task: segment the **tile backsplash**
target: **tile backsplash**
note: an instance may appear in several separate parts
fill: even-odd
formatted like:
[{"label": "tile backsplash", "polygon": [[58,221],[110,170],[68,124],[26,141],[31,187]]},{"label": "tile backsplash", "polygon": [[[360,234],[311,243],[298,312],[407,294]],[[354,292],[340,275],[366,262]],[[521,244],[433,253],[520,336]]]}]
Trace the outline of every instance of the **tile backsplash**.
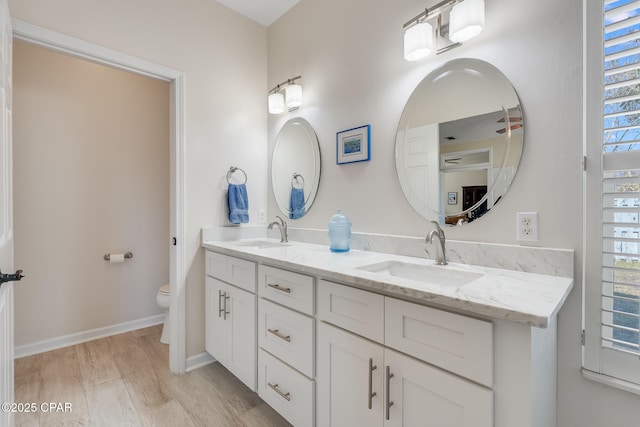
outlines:
[{"label": "tile backsplash", "polygon": [[[573,250],[462,241],[448,240],[446,244],[446,255],[449,262],[475,265],[563,277],[574,277],[574,254]],[[351,249],[423,258],[434,258],[434,245],[425,243],[425,237],[400,236],[353,232],[351,240]],[[261,238],[280,238],[279,230],[268,230],[263,226],[243,226],[239,227],[215,227],[202,230],[202,241],[210,241]],[[317,244],[329,246],[329,242],[327,230],[288,227],[289,241]]]}]

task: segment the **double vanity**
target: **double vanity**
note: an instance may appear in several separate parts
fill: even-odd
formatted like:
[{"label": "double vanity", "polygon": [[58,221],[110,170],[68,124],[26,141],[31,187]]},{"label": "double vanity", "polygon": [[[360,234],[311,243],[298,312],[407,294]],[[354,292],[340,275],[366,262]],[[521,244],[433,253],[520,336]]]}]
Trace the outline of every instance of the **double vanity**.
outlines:
[{"label": "double vanity", "polygon": [[[286,242],[286,223],[276,222],[283,239],[273,239],[276,230],[225,227],[203,230],[202,245],[206,250],[206,350],[294,426],[552,427],[556,425],[557,315],[573,285],[573,251],[465,242],[448,242],[445,251],[443,226],[481,226],[477,219],[496,210],[515,176],[523,150],[524,116],[517,94],[506,76],[485,61],[460,58],[448,62],[427,75],[407,101],[396,132],[395,160],[399,186],[413,210],[438,228],[425,238],[352,234],[350,252],[334,253],[329,250],[326,230],[293,229],[291,242]],[[300,116],[285,122],[276,139],[271,164],[272,197],[281,212],[294,221],[308,212],[317,196],[321,170],[320,143],[310,123]]]},{"label": "double vanity", "polygon": [[543,274],[452,262],[441,267],[429,259],[367,250],[333,253],[322,243],[286,242],[264,237],[228,240],[203,232],[203,246],[206,250],[206,350],[294,426],[412,426],[555,426],[556,384],[557,313],[574,283],[570,275]]}]

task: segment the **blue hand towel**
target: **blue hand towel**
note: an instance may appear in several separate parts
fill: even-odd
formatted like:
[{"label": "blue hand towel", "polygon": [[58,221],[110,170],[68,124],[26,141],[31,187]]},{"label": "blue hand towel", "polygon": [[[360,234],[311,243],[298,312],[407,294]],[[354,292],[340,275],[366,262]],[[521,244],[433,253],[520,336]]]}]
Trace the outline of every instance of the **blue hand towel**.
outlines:
[{"label": "blue hand towel", "polygon": [[292,219],[297,219],[301,217],[305,214],[305,210],[304,206],[305,204],[304,195],[304,191],[302,188],[298,188],[292,187],[290,195],[290,212],[289,217]]},{"label": "blue hand towel", "polygon": [[248,198],[246,186],[245,184],[228,184],[228,197],[229,221],[234,224],[246,223],[249,221],[248,208]]}]

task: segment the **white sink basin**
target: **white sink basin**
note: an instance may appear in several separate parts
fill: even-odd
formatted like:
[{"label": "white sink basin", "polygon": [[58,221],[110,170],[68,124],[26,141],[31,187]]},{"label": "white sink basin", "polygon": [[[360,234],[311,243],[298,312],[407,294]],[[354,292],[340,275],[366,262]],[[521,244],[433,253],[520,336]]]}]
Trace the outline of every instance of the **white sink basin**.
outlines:
[{"label": "white sink basin", "polygon": [[266,249],[273,248],[290,246],[289,244],[281,242],[268,240],[248,240],[244,241],[240,241],[235,244],[245,248],[256,249]]},{"label": "white sink basin", "polygon": [[460,287],[480,278],[484,275],[483,273],[454,269],[449,266],[415,264],[398,261],[384,261],[377,263],[358,267],[358,269],[379,274],[383,276],[388,276],[401,278],[436,285],[456,287]]}]

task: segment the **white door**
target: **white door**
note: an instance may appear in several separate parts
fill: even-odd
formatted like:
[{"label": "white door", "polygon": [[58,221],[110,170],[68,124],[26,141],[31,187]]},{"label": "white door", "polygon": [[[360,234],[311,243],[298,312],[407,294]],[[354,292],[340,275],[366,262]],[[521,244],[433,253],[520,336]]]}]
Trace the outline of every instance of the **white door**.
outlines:
[{"label": "white door", "polygon": [[317,374],[317,427],[349,427],[354,426],[383,427],[383,401],[384,397],[383,386],[383,347],[360,337],[322,322],[318,323]]},{"label": "white door", "polygon": [[227,346],[227,338],[228,334],[226,322],[225,298],[227,285],[220,281],[209,276],[206,276],[205,291],[205,319],[206,323],[205,328],[205,348],[208,353],[222,364],[225,364],[228,351]]},{"label": "white door", "polygon": [[397,154],[406,172],[400,176],[401,184],[412,206],[422,214],[443,222],[445,218],[441,218],[434,212],[443,213],[443,198],[441,194],[441,182],[439,136],[439,129],[438,124],[430,124],[406,130],[404,137],[406,143],[401,146]]},{"label": "white door", "polygon": [[[7,0],[0,0],[0,127],[0,270],[4,273],[13,273],[12,198],[12,166],[11,125],[12,117],[11,106],[12,88],[11,84],[12,32]],[[13,285],[10,281],[0,286],[0,403],[9,403],[14,401],[13,312]],[[1,410],[0,415],[0,426],[10,426],[13,422],[12,412]]]},{"label": "white door", "polygon": [[253,391],[257,391],[257,354],[256,295],[229,285],[227,289],[226,312],[228,335],[227,347],[228,351],[226,367]]},{"label": "white door", "polygon": [[392,403],[385,415],[385,427],[422,427],[426,426],[469,427],[493,427],[493,392],[486,388],[394,351],[387,349],[385,353],[385,368],[388,366],[392,375],[388,382],[388,395],[384,398]]}]

